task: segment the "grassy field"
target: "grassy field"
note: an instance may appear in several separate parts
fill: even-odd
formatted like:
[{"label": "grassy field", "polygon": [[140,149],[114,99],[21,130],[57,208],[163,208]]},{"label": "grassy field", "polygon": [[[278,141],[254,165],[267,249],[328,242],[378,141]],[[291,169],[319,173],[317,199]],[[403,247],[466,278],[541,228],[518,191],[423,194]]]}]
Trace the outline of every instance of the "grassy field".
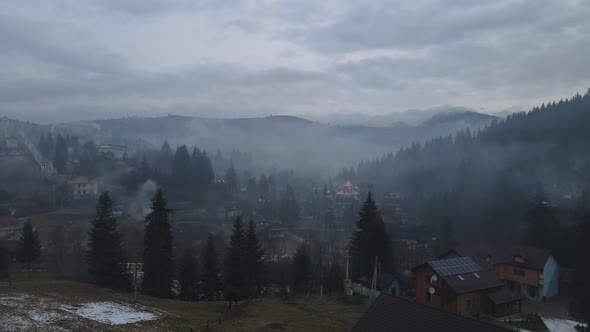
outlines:
[{"label": "grassy field", "polygon": [[[192,328],[204,326],[208,320],[217,321],[219,317],[227,308],[227,302],[201,303],[159,299],[138,295],[136,302],[132,294],[98,288],[92,285],[63,281],[20,281],[13,283],[10,288],[6,282],[0,283],[0,325],[0,331],[184,331],[188,332]],[[264,298],[240,309],[240,314],[235,316],[230,320],[225,314],[222,324],[214,327],[211,331],[273,331],[273,326],[280,326],[289,331],[349,331],[366,309],[366,305],[346,305],[329,298],[319,299],[313,297],[309,300],[300,300],[287,302],[274,298]],[[95,302],[120,304],[157,315],[158,319],[119,325],[112,325],[72,314],[63,308],[76,308],[88,303]]]}]

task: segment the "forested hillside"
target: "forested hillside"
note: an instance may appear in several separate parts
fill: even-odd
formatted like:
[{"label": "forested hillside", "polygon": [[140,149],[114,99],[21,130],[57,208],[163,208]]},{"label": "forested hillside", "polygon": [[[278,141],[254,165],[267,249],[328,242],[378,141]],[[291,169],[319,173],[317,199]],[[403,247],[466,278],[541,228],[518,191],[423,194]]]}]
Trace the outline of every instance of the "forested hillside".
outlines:
[{"label": "forested hillside", "polygon": [[588,148],[590,141],[590,90],[583,96],[578,94],[570,99],[544,104],[527,112],[515,113],[504,120],[496,121],[484,129],[476,131],[464,130],[453,136],[439,137],[422,144],[414,144],[374,160],[361,162],[356,170],[348,170],[341,175],[373,185],[377,194],[392,192],[410,197],[417,211],[425,222],[437,223],[448,216],[458,225],[458,234],[478,234],[482,237],[495,240],[510,239],[521,236],[524,225],[523,221],[530,203],[535,195],[542,195],[547,202],[564,205],[576,205],[590,185],[590,154]]}]

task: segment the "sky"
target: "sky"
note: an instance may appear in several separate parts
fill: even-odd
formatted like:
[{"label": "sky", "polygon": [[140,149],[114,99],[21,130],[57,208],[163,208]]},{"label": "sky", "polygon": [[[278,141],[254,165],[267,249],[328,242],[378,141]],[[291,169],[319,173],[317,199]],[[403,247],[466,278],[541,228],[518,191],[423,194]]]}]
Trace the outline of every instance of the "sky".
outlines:
[{"label": "sky", "polygon": [[0,2],[0,115],[42,122],[175,114],[214,117],[245,117],[275,114],[306,115],[330,115],[356,113],[376,115],[449,105],[467,107],[488,113],[527,109],[540,103],[585,93],[590,83],[590,0],[498,0],[494,1],[440,0],[383,1],[376,0],[93,0],[4,0]]}]

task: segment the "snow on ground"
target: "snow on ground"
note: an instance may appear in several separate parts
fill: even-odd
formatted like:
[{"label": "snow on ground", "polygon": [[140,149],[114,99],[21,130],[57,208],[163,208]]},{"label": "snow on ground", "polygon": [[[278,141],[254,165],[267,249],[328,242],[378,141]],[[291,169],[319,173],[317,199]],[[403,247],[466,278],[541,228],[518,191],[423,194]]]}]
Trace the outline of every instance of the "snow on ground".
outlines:
[{"label": "snow on ground", "polygon": [[559,319],[553,318],[542,318],[545,324],[549,329],[552,332],[577,332],[575,328],[576,325],[580,324],[580,323],[570,320]]},{"label": "snow on ground", "polygon": [[150,312],[147,308],[137,305],[112,302],[95,302],[79,304],[74,304],[66,300],[51,296],[43,296],[28,294],[1,294],[0,299],[0,331],[58,331],[83,330],[89,321],[111,325],[117,325],[128,324],[159,319],[161,315]]},{"label": "snow on ground", "polygon": [[88,319],[111,325],[119,325],[159,319],[159,315],[141,309],[137,306],[112,302],[93,302],[75,306],[64,305],[59,308],[65,311],[82,317]]}]

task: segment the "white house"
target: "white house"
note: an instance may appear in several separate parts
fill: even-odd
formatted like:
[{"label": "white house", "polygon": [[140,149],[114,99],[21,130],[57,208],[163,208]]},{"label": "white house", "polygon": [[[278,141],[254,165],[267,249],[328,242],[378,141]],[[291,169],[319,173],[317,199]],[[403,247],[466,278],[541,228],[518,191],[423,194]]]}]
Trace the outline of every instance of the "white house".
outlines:
[{"label": "white house", "polygon": [[98,185],[96,181],[86,176],[76,176],[68,181],[68,189],[70,194],[73,199],[96,198],[98,194]]}]

